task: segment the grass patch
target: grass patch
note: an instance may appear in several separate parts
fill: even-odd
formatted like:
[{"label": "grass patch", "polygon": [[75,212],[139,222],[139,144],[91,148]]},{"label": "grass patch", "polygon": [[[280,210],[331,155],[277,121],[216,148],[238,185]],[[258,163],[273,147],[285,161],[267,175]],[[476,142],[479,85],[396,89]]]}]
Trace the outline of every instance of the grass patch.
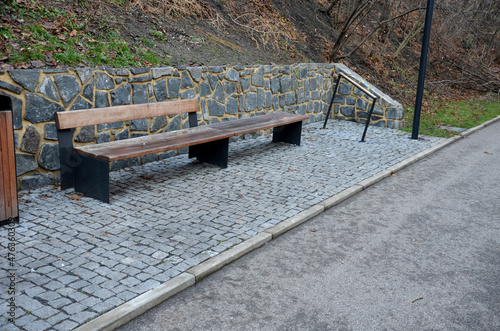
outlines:
[{"label": "grass patch", "polygon": [[[500,115],[500,97],[491,95],[487,97],[460,100],[456,101],[436,100],[431,101],[422,111],[420,121],[419,134],[441,137],[451,137],[460,133],[451,130],[441,129],[442,126],[457,127],[469,129],[481,124]],[[413,124],[414,110],[414,106],[407,106],[405,109],[405,125],[403,131],[411,132]]]}]

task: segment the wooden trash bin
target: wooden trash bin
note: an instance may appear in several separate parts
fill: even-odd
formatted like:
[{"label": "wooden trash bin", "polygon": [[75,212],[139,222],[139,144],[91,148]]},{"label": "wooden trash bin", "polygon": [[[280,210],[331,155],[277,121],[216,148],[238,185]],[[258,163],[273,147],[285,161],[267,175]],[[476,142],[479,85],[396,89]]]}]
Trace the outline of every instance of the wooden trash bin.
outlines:
[{"label": "wooden trash bin", "polygon": [[19,221],[16,171],[14,138],[12,116],[12,109],[11,98],[4,96],[0,96],[0,225],[4,225],[12,221]]}]

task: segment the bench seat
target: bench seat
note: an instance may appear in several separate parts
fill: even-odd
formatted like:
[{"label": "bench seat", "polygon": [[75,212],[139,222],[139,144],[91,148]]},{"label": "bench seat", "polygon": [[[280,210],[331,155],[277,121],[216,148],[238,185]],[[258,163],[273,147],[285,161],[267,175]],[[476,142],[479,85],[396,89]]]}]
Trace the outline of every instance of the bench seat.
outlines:
[{"label": "bench seat", "polygon": [[218,123],[205,126],[199,126],[185,129],[129,139],[98,144],[74,147],[74,151],[79,154],[110,162],[140,156],[147,154],[159,153],[180,148],[201,144],[224,139],[248,133],[282,126],[308,119],[308,115],[301,115],[297,119],[297,115],[286,113],[275,113],[271,114],[237,120]]}]

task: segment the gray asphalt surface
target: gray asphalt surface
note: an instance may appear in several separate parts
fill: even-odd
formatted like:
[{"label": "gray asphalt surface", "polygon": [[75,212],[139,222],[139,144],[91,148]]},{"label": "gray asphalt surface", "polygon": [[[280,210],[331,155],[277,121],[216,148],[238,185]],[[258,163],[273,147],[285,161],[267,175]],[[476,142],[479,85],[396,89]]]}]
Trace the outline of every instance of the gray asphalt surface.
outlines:
[{"label": "gray asphalt surface", "polygon": [[429,330],[500,330],[500,121],[453,144],[386,179],[285,234],[212,275],[196,285],[175,296],[124,326],[120,330]]}]

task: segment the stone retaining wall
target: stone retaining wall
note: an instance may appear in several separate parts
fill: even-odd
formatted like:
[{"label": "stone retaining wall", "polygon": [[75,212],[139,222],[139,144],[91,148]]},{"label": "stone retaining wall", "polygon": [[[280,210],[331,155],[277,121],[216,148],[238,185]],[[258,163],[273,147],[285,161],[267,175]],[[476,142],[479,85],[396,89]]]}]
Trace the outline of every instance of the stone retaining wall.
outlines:
[{"label": "stone retaining wall", "polygon": [[[25,189],[58,183],[59,166],[57,138],[54,117],[55,111],[66,111],[179,99],[199,99],[201,112],[197,115],[200,125],[280,111],[309,114],[309,122],[323,121],[332,95],[334,80],[339,72],[343,72],[379,97],[372,120],[374,125],[398,128],[403,125],[403,109],[401,105],[383,93],[342,64],[297,64],[299,65],[274,66],[188,67],[95,69],[27,70],[0,71],[0,94],[11,97],[13,106],[18,188]],[[75,145],[86,143],[99,143],[179,129],[187,126],[187,115],[174,116],[114,123],[77,129],[75,133]],[[365,97],[363,92],[346,82],[341,82],[335,101],[334,118],[366,122],[371,99]],[[186,151],[181,150],[112,163],[112,170],[164,158]],[[247,135],[242,138],[248,138],[254,135]]]}]

